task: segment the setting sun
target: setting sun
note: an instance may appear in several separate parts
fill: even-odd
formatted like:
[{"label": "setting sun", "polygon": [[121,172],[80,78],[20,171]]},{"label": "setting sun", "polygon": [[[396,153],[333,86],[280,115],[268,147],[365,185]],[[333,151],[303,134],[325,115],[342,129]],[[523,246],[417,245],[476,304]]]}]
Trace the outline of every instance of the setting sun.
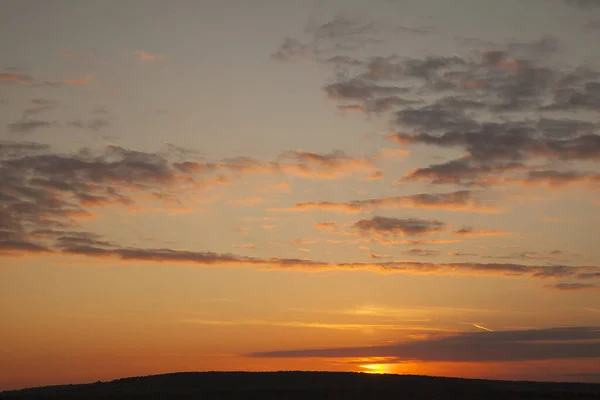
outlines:
[{"label": "setting sun", "polygon": [[364,365],[360,365],[360,367],[363,371],[361,372],[364,372],[372,374],[385,374],[390,373],[390,365],[388,364],[366,364]]}]

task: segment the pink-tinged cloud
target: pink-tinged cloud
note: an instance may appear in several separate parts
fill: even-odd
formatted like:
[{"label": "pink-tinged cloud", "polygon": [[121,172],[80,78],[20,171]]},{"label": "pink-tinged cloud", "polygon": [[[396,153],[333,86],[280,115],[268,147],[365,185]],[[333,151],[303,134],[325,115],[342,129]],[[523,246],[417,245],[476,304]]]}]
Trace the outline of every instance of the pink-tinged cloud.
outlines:
[{"label": "pink-tinged cloud", "polygon": [[328,153],[319,153],[300,151],[289,151],[281,154],[274,160],[265,162],[247,157],[237,157],[225,159],[217,162],[196,162],[190,161],[173,164],[178,169],[187,173],[210,173],[219,172],[223,173],[225,178],[237,178],[247,174],[279,174],[310,179],[338,179],[347,177],[354,174],[371,174],[378,170],[369,159],[352,157],[340,151]]},{"label": "pink-tinged cloud", "polygon": [[407,150],[402,148],[381,148],[380,153],[383,158],[387,158],[404,157],[410,154],[411,153]]},{"label": "pink-tinged cloud", "polygon": [[138,60],[143,61],[162,61],[166,60],[166,56],[163,54],[151,54],[141,50],[138,50],[132,53]]},{"label": "pink-tinged cloud", "polygon": [[67,79],[63,80],[63,83],[67,85],[76,86],[83,86],[88,85],[91,81],[93,77],[93,75],[89,74],[79,79]]},{"label": "pink-tinged cloud", "polygon": [[0,84],[18,84],[27,86],[31,85],[35,83],[35,79],[29,75],[18,73],[9,72],[0,73]]},{"label": "pink-tinged cloud", "polygon": [[304,151],[288,151],[280,155],[277,161],[271,164],[273,169],[289,175],[310,178],[333,179],[339,178],[358,173],[365,174],[369,174],[377,171],[371,160],[351,157],[340,151],[322,154]]},{"label": "pink-tinged cloud", "polygon": [[331,232],[336,232],[340,230],[339,226],[336,222],[328,221],[327,222],[323,222],[313,225],[314,229],[319,230]]},{"label": "pink-tinged cloud", "polygon": [[513,178],[506,178],[505,181],[511,183],[518,183],[526,187],[546,186],[551,189],[559,189],[568,185],[585,184],[590,184],[590,188],[600,189],[600,174],[591,172],[571,171],[543,170],[534,170],[528,172],[526,176]]}]

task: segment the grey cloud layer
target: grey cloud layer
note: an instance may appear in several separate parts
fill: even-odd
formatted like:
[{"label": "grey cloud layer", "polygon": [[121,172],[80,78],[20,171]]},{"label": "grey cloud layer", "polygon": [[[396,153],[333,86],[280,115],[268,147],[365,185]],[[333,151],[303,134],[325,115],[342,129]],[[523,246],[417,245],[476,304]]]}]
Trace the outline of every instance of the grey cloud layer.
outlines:
[{"label": "grey cloud layer", "polygon": [[600,358],[600,327],[570,327],[566,328],[537,329],[517,331],[477,332],[466,332],[451,336],[446,336],[380,346],[364,347],[296,350],[284,350],[249,354],[253,357],[280,358],[313,357],[333,357],[337,358],[354,357],[387,357],[395,359],[389,362],[417,361],[430,362],[496,362],[596,358]]}]

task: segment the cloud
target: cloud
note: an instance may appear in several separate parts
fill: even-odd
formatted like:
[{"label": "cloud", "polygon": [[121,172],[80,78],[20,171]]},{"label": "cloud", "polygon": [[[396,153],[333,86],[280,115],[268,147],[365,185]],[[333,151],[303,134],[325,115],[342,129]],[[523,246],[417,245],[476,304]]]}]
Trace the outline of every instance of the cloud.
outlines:
[{"label": "cloud", "polygon": [[315,59],[316,55],[314,46],[304,44],[297,40],[296,39],[286,38],[283,42],[278,50],[271,55],[272,58],[279,61],[302,61],[311,60]]},{"label": "cloud", "polygon": [[55,121],[47,121],[32,119],[25,119],[7,125],[8,131],[12,133],[17,133],[28,134],[41,129],[55,127],[60,125]]},{"label": "cloud", "polygon": [[[361,60],[350,54],[344,46],[329,48],[326,58],[318,51],[315,59],[333,72],[333,79],[322,88],[328,98],[336,102],[339,110],[381,114],[388,114],[396,131],[390,137],[403,147],[417,144],[433,147],[463,150],[467,155],[439,164],[418,167],[407,173],[403,180],[424,180],[434,184],[449,184],[473,186],[493,186],[508,183],[503,177],[516,178],[512,174],[530,172],[532,162],[547,160],[560,167],[576,161],[600,161],[600,143],[599,126],[593,115],[600,108],[600,72],[590,66],[579,66],[569,69],[553,67],[549,57],[561,50],[561,42],[553,36],[545,36],[528,42],[509,42],[504,45],[492,44],[472,57],[434,55],[427,57],[401,57],[394,55],[371,55]],[[559,116],[566,111],[582,111],[567,119]],[[326,32],[336,26],[347,26],[339,21],[327,26]],[[330,34],[330,42],[345,35]],[[376,33],[375,29],[368,29],[368,36]],[[365,38],[365,31],[358,36]]]},{"label": "cloud", "polygon": [[334,232],[338,231],[340,229],[339,225],[335,222],[329,221],[315,224],[313,227],[317,230],[321,230],[325,231]]},{"label": "cloud", "polygon": [[91,74],[89,74],[81,78],[75,79],[66,79],[61,82],[65,84],[65,85],[76,86],[84,86],[88,85],[91,81],[93,77]]},{"label": "cloud", "polygon": [[0,74],[0,84],[16,84],[24,86],[41,87],[39,86],[48,87],[54,87],[63,85],[82,86],[89,84],[93,77],[90,73],[84,77],[76,79],[65,79],[61,81],[45,81],[36,79],[30,75],[17,72],[4,72]]},{"label": "cloud", "polygon": [[587,183],[596,184],[600,183],[600,174],[591,172],[579,171],[535,170],[531,170],[523,177],[506,178],[505,181],[519,183],[525,186],[535,186],[544,185],[552,189],[561,188],[568,185]]},{"label": "cloud", "polygon": [[272,326],[285,327],[302,328],[321,329],[336,330],[353,331],[357,330],[361,331],[370,330],[418,330],[418,327],[408,327],[389,324],[361,324],[339,323],[316,322],[308,321],[273,321],[256,319],[240,320],[215,320],[193,319],[187,319],[183,322],[204,325],[231,326]]},{"label": "cloud", "polygon": [[383,255],[374,253],[370,253],[369,256],[369,258],[374,259],[387,259],[392,257],[388,255]]},{"label": "cloud", "polygon": [[435,335],[426,339],[409,341],[386,345],[362,347],[331,348],[273,351],[248,354],[251,357],[277,358],[326,357],[344,358],[349,357],[393,357],[396,362],[410,361],[431,362],[497,362],[596,358],[600,358],[600,329],[595,327],[568,327],[562,328],[535,329],[518,331],[490,331],[467,332],[446,336]]},{"label": "cloud", "polygon": [[[71,192],[70,200],[79,195],[92,196],[88,193],[79,193],[78,183],[69,179],[49,187],[50,193],[43,190],[49,182],[41,186],[34,177],[34,183],[27,187],[19,187],[14,180],[3,181],[3,191],[0,200],[0,251],[3,256],[48,253],[119,259],[125,261],[185,263],[201,266],[223,267],[228,266],[249,266],[279,270],[295,269],[306,271],[344,270],[353,271],[364,270],[383,273],[419,274],[486,275],[543,279],[558,279],[562,278],[583,279],[586,287],[596,284],[590,280],[600,279],[600,267],[586,266],[546,266],[505,263],[429,263],[410,261],[362,262],[326,262],[317,260],[273,257],[261,258],[211,252],[178,250],[163,248],[122,247],[94,233],[77,231],[72,219],[87,215],[81,204],[102,205],[108,202],[132,201],[114,189],[107,191],[115,198],[93,198],[82,200],[80,204],[56,197],[47,197],[67,190]],[[375,234],[384,237],[399,235],[422,235],[443,229],[444,224],[436,221],[376,217],[370,220],[361,220],[352,225],[363,235]],[[98,184],[103,167],[95,166],[98,170],[96,177],[79,168],[79,173]],[[337,231],[341,228],[336,222],[316,224],[314,228]],[[437,255],[435,251],[412,249],[407,254],[422,256]],[[135,173],[122,171],[126,175],[120,178],[111,173],[111,178],[119,180],[124,186]],[[146,185],[156,182],[156,178],[146,177]],[[135,181],[140,185],[144,175],[138,175]],[[19,201],[20,196],[26,196],[29,201]],[[134,155],[142,162],[146,156]],[[133,155],[126,153],[130,163]],[[158,180],[163,181],[168,178],[161,176]],[[48,163],[43,170],[51,169]]]},{"label": "cloud", "polygon": [[584,9],[590,9],[598,7],[600,7],[600,0],[563,0],[564,3],[569,6],[572,7]]},{"label": "cloud", "polygon": [[0,84],[14,84],[29,85],[33,83],[34,79],[30,75],[24,74],[17,72],[4,72],[0,74]]},{"label": "cloud", "polygon": [[269,258],[259,258],[211,252],[190,251],[167,249],[149,249],[129,247],[119,247],[99,245],[77,245],[60,247],[63,254],[82,255],[93,257],[110,257],[128,261],[166,262],[177,263],[189,263],[201,266],[253,266],[280,270],[295,269],[309,271],[340,270],[368,270],[384,273],[419,274],[484,275],[515,277],[527,277],[539,279],[576,278],[581,274],[600,272],[600,267],[578,266],[544,266],[504,263],[429,263],[410,261],[391,261],[371,263],[362,263],[358,262],[350,263],[335,263],[306,259],[282,258],[275,257]]},{"label": "cloud", "polygon": [[435,256],[440,254],[442,252],[435,250],[424,249],[416,248],[410,248],[412,249],[407,249],[400,251],[404,254],[412,256]]},{"label": "cloud", "polygon": [[350,157],[341,151],[337,151],[322,154],[304,151],[288,151],[279,155],[278,162],[274,163],[274,168],[287,174],[304,177],[316,177],[328,179],[339,177],[354,173],[371,173],[377,169],[370,160]]},{"label": "cloud", "polygon": [[363,219],[358,221],[353,224],[353,228],[357,229],[361,235],[394,236],[410,236],[425,235],[439,232],[445,229],[446,224],[436,220],[427,220],[416,218],[408,218],[402,219],[377,216],[370,219]]},{"label": "cloud", "polygon": [[585,28],[588,30],[595,30],[600,29],[600,19],[596,19],[598,20],[591,20],[586,23]]},{"label": "cloud", "polygon": [[58,101],[39,98],[34,98],[30,100],[32,105],[24,110],[22,119],[25,119],[30,116],[53,110],[57,107]]},{"label": "cloud", "polygon": [[218,171],[223,171],[231,175],[223,175],[225,179],[244,176],[244,174],[257,173],[279,174],[310,179],[340,179],[355,174],[372,174],[377,169],[371,160],[364,158],[358,158],[350,156],[341,151],[335,151],[328,153],[320,153],[304,151],[289,151],[279,154],[275,160],[264,162],[248,157],[237,157],[224,159],[218,162],[192,162],[188,161],[176,163],[175,168],[187,173],[202,173]]},{"label": "cloud", "polygon": [[67,125],[81,129],[87,129],[96,131],[104,128],[110,125],[109,119],[104,118],[95,118],[88,121],[74,120],[76,121],[70,121]]},{"label": "cloud", "polygon": [[488,258],[507,259],[519,259],[542,260],[558,260],[568,255],[564,252],[559,250],[552,250],[554,251],[545,252],[525,251],[513,253],[508,255],[498,256],[484,256]]},{"label": "cloud", "polygon": [[600,290],[600,286],[595,284],[583,283],[556,283],[558,284],[545,285],[546,288],[562,291],[572,291],[593,290]]},{"label": "cloud", "polygon": [[[101,153],[85,149],[76,154],[56,154],[51,152],[48,146],[35,143],[20,143],[2,142],[0,146],[0,180],[1,184],[0,207],[0,230],[12,234],[12,241],[31,241],[31,232],[43,229],[63,229],[77,225],[77,219],[91,216],[90,208],[109,205],[130,205],[134,203],[133,196],[144,194],[159,200],[168,198],[171,191],[181,184],[181,190],[193,188],[199,183],[192,177],[178,172],[168,160],[154,154],[133,151],[110,145]],[[40,241],[34,242],[45,249],[59,238],[35,237]]]},{"label": "cloud", "polygon": [[452,232],[454,235],[466,237],[476,237],[489,236],[508,235],[508,232],[500,230],[475,230],[470,227],[466,227]]},{"label": "cloud", "polygon": [[403,178],[403,181],[420,180],[426,180],[433,184],[452,184],[468,186],[477,186],[484,187],[499,181],[495,177],[511,171],[516,171],[526,169],[525,165],[519,162],[495,162],[474,160],[472,157],[463,157],[458,159],[453,160],[440,164],[435,164],[428,167],[414,169],[406,173]]},{"label": "cloud", "polygon": [[138,60],[143,61],[162,61],[166,60],[166,56],[163,54],[151,54],[141,50],[138,50],[132,53]]},{"label": "cloud", "polygon": [[479,192],[463,190],[459,191],[442,193],[423,193],[419,194],[362,200],[357,200],[345,202],[304,202],[296,203],[293,207],[280,209],[270,209],[270,211],[308,211],[312,210],[346,212],[344,213],[369,213],[379,209],[417,208],[424,209],[440,209],[486,213],[494,213],[499,212],[495,205],[482,199]]},{"label": "cloud", "polygon": [[261,203],[265,202],[266,200],[262,198],[258,197],[248,197],[243,199],[237,200],[233,200],[228,203],[236,205],[241,206],[254,206]]}]

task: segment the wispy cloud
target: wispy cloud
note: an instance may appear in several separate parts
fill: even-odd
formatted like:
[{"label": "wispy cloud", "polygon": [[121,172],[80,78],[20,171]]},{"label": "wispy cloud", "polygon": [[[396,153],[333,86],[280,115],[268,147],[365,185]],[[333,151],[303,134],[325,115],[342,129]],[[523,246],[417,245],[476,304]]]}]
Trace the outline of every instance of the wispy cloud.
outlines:
[{"label": "wispy cloud", "polygon": [[166,60],[166,56],[163,54],[153,54],[140,50],[138,50],[132,53],[138,60],[143,61],[162,61]]},{"label": "wispy cloud", "polygon": [[419,208],[422,209],[441,209],[459,211],[466,211],[484,213],[496,213],[500,211],[495,204],[482,198],[481,193],[473,191],[462,190],[460,191],[441,193],[423,193],[411,195],[400,196],[362,200],[356,200],[344,202],[304,202],[296,203],[293,207],[285,208],[273,208],[269,211],[308,211],[312,210],[344,212],[345,213],[369,213],[381,209]]},{"label": "wispy cloud", "polygon": [[469,237],[494,236],[503,235],[508,235],[508,232],[500,230],[476,230],[470,227],[466,227],[452,232],[453,234],[458,236]]},{"label": "wispy cloud", "polygon": [[75,79],[67,79],[63,80],[64,85],[79,86],[84,86],[88,85],[91,81],[93,77],[92,73],[87,75],[81,78]]}]

